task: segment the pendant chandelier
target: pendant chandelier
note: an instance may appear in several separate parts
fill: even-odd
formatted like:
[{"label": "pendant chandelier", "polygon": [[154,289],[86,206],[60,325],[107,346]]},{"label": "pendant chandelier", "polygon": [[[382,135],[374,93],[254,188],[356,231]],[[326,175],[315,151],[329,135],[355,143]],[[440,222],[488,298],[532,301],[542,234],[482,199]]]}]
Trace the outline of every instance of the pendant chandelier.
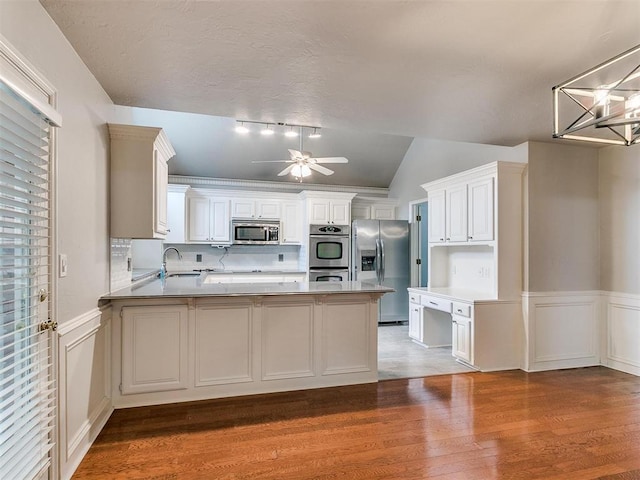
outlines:
[{"label": "pendant chandelier", "polygon": [[554,138],[559,138],[628,146],[640,143],[640,44],[552,88],[553,100]]}]

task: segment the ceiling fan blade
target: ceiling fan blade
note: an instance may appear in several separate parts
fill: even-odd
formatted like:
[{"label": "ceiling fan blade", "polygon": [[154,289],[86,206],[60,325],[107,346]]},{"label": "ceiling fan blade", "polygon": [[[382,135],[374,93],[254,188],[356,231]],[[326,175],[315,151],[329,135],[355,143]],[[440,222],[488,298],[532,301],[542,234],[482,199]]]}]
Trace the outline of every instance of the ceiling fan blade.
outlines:
[{"label": "ceiling fan blade", "polygon": [[303,157],[304,158],[308,159],[312,157],[312,153],[307,151],[303,151],[299,153],[301,153]]},{"label": "ceiling fan blade", "polygon": [[288,159],[290,160],[281,160],[263,161],[253,161],[250,163],[290,163],[294,161],[292,160]]},{"label": "ceiling fan blade", "polygon": [[302,153],[296,150],[290,149],[288,149],[289,152],[292,159],[302,159],[303,156]]},{"label": "ceiling fan blade", "polygon": [[318,163],[348,163],[348,159],[344,157],[323,157],[321,158],[314,158],[315,162]]},{"label": "ceiling fan blade", "polygon": [[325,167],[310,162],[307,164],[309,168],[325,175],[331,175],[335,172]]},{"label": "ceiling fan blade", "polygon": [[279,176],[284,176],[290,173],[290,172],[296,165],[296,163],[294,163],[288,166],[277,175]]}]

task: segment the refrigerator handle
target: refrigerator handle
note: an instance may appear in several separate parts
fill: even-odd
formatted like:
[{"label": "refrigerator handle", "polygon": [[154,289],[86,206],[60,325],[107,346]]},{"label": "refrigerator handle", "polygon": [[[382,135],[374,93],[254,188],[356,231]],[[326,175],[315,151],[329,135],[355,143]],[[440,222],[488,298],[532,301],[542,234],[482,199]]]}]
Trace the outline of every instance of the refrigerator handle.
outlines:
[{"label": "refrigerator handle", "polygon": [[381,257],[380,240],[376,239],[375,243],[376,247],[375,264],[376,278],[377,283],[381,283]]},{"label": "refrigerator handle", "polygon": [[381,238],[380,241],[380,260],[381,258],[380,267],[380,283],[384,282],[385,274],[385,251],[384,242]]}]

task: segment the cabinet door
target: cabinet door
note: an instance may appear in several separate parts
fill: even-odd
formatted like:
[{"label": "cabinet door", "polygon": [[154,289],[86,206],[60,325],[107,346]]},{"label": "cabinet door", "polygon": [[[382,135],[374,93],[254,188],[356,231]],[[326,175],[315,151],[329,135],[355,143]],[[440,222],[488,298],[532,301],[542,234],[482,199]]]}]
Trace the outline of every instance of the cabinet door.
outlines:
[{"label": "cabinet door", "polygon": [[255,209],[255,200],[251,198],[252,199],[231,199],[231,218],[255,218],[256,214]]},{"label": "cabinet door", "polygon": [[226,243],[230,243],[230,224],[229,203],[229,199],[210,199],[210,206],[211,211],[210,226],[211,224],[210,237],[211,241]]},{"label": "cabinet door", "polygon": [[340,225],[350,225],[350,202],[331,202],[331,208],[330,223]]},{"label": "cabinet door", "polygon": [[185,305],[167,306],[126,307],[122,308],[122,394],[129,394],[174,390],[188,388],[188,309]]},{"label": "cabinet door", "polygon": [[467,184],[454,186],[446,190],[445,214],[446,222],[446,238],[447,242],[467,242]]},{"label": "cabinet door", "polygon": [[187,240],[190,242],[203,242],[210,241],[210,212],[209,199],[205,197],[190,197],[188,200],[188,213]]},{"label": "cabinet door", "polygon": [[371,218],[379,220],[395,220],[395,207],[391,206],[383,205],[372,205],[371,208]]},{"label": "cabinet door", "polygon": [[422,306],[418,304],[413,303],[409,303],[409,337],[422,342],[422,316],[421,314]]},{"label": "cabinet door", "polygon": [[353,220],[359,219],[366,220],[371,219],[371,207],[363,205],[352,205],[351,212],[351,216]]},{"label": "cabinet door", "polygon": [[154,233],[161,237],[165,236],[167,232],[167,200],[168,178],[168,166],[166,161],[158,153],[157,149],[154,148],[154,206],[153,210],[154,224]]},{"label": "cabinet door", "polygon": [[470,364],[473,364],[472,355],[471,328],[472,324],[470,319],[456,315],[453,315],[452,332],[452,355]]},{"label": "cabinet door", "polygon": [[185,194],[177,192],[168,192],[167,199],[167,234],[165,239],[165,243],[185,243],[186,239],[185,230]]},{"label": "cabinet door", "polygon": [[330,223],[330,205],[329,201],[322,201],[314,200],[310,202],[308,209],[309,220],[309,224],[326,224]]},{"label": "cabinet door", "polygon": [[429,243],[439,243],[445,241],[445,192],[444,190],[436,190],[438,191],[429,192],[428,197],[428,237]]},{"label": "cabinet door", "polygon": [[490,241],[494,239],[494,178],[492,177],[468,183],[468,206],[469,210],[468,215],[468,241]]},{"label": "cabinet door", "polygon": [[286,244],[300,244],[302,241],[302,223],[301,206],[299,202],[284,202],[282,205],[282,224],[281,222],[282,230],[281,243]]},{"label": "cabinet door", "polygon": [[281,201],[263,201],[257,200],[255,209],[257,218],[264,219],[280,219],[281,211]]}]

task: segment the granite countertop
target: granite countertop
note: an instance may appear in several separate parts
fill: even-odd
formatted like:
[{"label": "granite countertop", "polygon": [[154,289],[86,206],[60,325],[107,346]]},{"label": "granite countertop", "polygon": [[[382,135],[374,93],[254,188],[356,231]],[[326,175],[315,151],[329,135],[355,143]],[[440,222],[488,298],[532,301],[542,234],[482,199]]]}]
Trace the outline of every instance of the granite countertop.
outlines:
[{"label": "granite countertop", "polygon": [[103,296],[100,300],[144,299],[153,298],[196,297],[221,296],[271,296],[309,294],[339,294],[372,293],[382,294],[395,291],[394,289],[366,282],[279,282],[257,283],[204,283],[201,276],[196,277],[172,277],[162,280],[156,278],[134,284]]},{"label": "granite countertop", "polygon": [[477,291],[466,289],[447,287],[411,287],[407,290],[421,294],[428,294],[454,301],[459,300],[469,302],[499,302],[503,301],[510,302],[514,300],[502,300],[498,299],[490,293],[483,291]]}]

